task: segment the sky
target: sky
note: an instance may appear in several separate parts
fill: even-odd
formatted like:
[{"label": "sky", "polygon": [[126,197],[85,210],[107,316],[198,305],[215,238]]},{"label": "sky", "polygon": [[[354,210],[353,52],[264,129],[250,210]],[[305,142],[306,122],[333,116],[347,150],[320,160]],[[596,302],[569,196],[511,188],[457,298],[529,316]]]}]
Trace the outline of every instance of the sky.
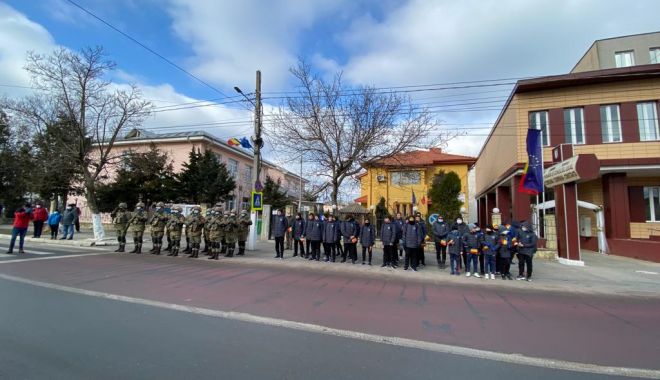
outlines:
[{"label": "sky", "polygon": [[[474,155],[478,153],[516,78],[568,73],[595,39],[660,30],[660,0],[650,0],[274,0],[268,1],[246,0],[74,0],[80,5],[208,84],[203,84],[149,52],[65,0],[0,0],[0,95],[21,96],[29,93],[30,79],[23,68],[27,51],[47,53],[60,46],[75,50],[100,44],[118,67],[111,79],[120,84],[135,83],[158,110],[143,126],[156,132],[205,130],[223,138],[249,136],[252,129],[250,106],[240,101],[232,87],[239,86],[245,93],[254,92],[255,70],[262,70],[262,86],[267,112],[277,106],[279,93],[294,89],[295,84],[288,70],[300,59],[307,61],[320,76],[329,77],[340,71],[349,86],[365,85],[379,87],[430,85],[431,89],[410,94],[415,103],[427,105],[442,127],[460,133],[461,137],[451,140],[444,149],[455,154]],[[447,83],[485,81],[493,86],[468,85],[461,89],[442,89]],[[181,109],[175,105],[208,100],[227,104]],[[290,168],[297,166],[270,149],[268,158]]]}]

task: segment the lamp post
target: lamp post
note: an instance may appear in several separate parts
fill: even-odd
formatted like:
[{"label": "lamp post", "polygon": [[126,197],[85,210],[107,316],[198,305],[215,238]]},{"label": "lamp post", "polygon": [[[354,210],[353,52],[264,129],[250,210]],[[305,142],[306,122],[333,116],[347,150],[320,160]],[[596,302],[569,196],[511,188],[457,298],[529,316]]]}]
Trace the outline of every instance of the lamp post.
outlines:
[{"label": "lamp post", "polygon": [[[252,184],[252,190],[261,191],[259,180],[261,159],[260,152],[263,142],[261,136],[262,116],[261,109],[261,73],[258,69],[256,72],[256,81],[255,100],[254,102],[243,93],[239,87],[234,87],[235,91],[240,94],[255,106],[255,120],[254,125],[253,148],[254,152],[253,157]],[[247,245],[248,250],[256,250],[256,232],[258,215],[258,211],[251,211],[251,219],[253,228],[250,229]]]}]

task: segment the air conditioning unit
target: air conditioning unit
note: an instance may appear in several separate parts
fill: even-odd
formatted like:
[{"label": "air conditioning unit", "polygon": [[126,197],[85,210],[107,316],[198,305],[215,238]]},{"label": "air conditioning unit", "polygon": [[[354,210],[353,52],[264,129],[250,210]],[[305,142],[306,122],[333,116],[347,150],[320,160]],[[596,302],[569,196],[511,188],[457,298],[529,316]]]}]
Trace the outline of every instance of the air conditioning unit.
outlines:
[{"label": "air conditioning unit", "polygon": [[385,182],[386,180],[386,176],[384,175],[378,175],[377,177],[377,181],[380,182]]}]

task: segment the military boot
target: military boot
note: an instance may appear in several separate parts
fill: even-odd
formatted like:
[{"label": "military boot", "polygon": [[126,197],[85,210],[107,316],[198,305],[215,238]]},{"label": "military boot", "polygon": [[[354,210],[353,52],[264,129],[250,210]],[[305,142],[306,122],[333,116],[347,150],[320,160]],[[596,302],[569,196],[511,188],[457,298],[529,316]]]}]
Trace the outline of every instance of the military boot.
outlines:
[{"label": "military boot", "polygon": [[226,257],[233,257],[234,248],[230,248],[232,247],[228,248],[227,253],[223,256]]},{"label": "military boot", "polygon": [[156,250],[156,239],[154,238],[152,238],[152,249],[148,252],[153,254]]},{"label": "military boot", "polygon": [[195,248],[193,251],[194,256],[192,257],[194,258],[198,258],[199,256],[199,248]]},{"label": "military boot", "polygon": [[237,256],[244,256],[245,252],[245,247],[241,246],[243,247],[239,247],[239,252],[238,250]]},{"label": "military boot", "polygon": [[119,247],[115,252],[119,252],[120,253],[125,252],[125,244],[120,242]]},{"label": "military boot", "polygon": [[135,239],[133,240],[134,244],[134,249],[128,253],[136,253],[138,248],[138,243],[137,239]]},{"label": "military boot", "polygon": [[142,243],[139,243],[137,246],[137,252],[135,253],[140,254],[142,253]]},{"label": "military boot", "polygon": [[179,251],[179,247],[177,246],[173,246],[172,251],[172,256],[174,257],[178,256]]},{"label": "military boot", "polygon": [[160,255],[161,253],[161,247],[158,243],[155,248],[154,254],[156,255]]}]

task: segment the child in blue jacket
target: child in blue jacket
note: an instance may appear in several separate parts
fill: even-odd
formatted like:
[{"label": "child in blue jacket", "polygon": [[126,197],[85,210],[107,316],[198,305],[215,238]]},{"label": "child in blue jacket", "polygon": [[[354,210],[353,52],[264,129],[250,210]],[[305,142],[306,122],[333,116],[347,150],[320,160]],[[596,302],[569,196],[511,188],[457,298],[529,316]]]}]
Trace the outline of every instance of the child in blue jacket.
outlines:
[{"label": "child in blue jacket", "polygon": [[49,216],[47,222],[50,228],[51,236],[51,240],[57,239],[59,229],[59,225],[61,221],[62,216],[59,212],[58,210],[54,210]]}]

